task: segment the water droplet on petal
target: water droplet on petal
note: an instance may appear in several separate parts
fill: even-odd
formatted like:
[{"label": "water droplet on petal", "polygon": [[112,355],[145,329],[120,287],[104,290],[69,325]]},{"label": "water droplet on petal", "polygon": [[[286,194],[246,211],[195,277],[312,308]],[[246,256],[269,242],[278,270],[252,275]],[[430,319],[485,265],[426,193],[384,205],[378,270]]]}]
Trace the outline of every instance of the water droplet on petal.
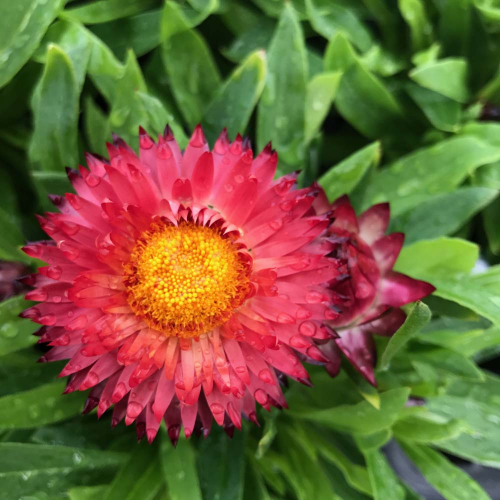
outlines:
[{"label": "water droplet on petal", "polygon": [[309,337],[313,337],[315,334],[317,330],[317,328],[316,324],[311,321],[303,321],[299,326],[299,332],[304,335]]},{"label": "water droplet on petal", "polygon": [[282,312],[277,316],[277,321],[278,323],[287,324],[291,324],[295,323],[295,319],[290,315],[288,313]]}]

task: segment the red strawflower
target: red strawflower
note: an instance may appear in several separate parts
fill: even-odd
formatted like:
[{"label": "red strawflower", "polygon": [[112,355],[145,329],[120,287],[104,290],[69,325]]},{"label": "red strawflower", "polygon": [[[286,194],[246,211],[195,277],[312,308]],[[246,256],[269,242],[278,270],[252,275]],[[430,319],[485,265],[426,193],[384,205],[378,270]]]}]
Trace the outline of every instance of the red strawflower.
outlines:
[{"label": "red strawflower", "polygon": [[351,363],[371,384],[375,385],[374,369],[376,361],[376,352],[373,335],[392,336],[406,320],[406,315],[400,307],[431,294],[435,289],[431,284],[411,278],[392,270],[404,243],[404,233],[394,233],[385,235],[390,219],[390,211],[388,202],[373,206],[357,217],[348,197],[344,195],[330,205],[323,191],[314,203],[318,214],[331,212],[334,221],[328,228],[329,240],[335,247],[331,255],[344,264],[339,268],[344,277],[333,281],[331,287],[335,294],[336,300],[343,313],[336,318],[326,323],[338,333],[338,338],[326,342],[319,347],[329,359],[326,368],[333,377],[339,372],[342,352]]},{"label": "red strawflower", "polygon": [[213,418],[230,433],[241,426],[241,414],[256,423],[255,401],[267,409],[287,407],[279,383],[281,373],[306,384],[309,376],[299,360],[328,362],[314,340],[326,340],[332,334],[322,324],[339,316],[331,306],[335,292],[327,286],[339,273],[335,261],[326,257],[336,246],[320,237],[329,225],[329,215],[316,215],[312,206],[318,192],[317,188],[293,189],[297,175],[291,174],[273,181],[278,158],[269,145],[254,161],[250,144],[239,136],[231,145],[224,130],[211,153],[199,125],[182,154],[169,128],[156,144],[141,128],[139,157],[118,137],[108,148],[110,160],[87,154],[88,169],[70,170],[68,175],[77,193],[50,197],[62,213],[39,217],[42,228],[53,240],[28,244],[24,252],[49,263],[26,281],[36,288],[26,298],[42,302],[22,315],[42,325],[40,341],[54,346],[41,361],[71,359],[60,374],[69,377],[66,392],[91,389],[84,411],[96,408],[99,417],[113,404],[113,426],[124,418],[127,426],[136,420],[138,437],[153,440],[163,419],[175,444],[182,424],[187,437],[197,428],[208,434]]}]

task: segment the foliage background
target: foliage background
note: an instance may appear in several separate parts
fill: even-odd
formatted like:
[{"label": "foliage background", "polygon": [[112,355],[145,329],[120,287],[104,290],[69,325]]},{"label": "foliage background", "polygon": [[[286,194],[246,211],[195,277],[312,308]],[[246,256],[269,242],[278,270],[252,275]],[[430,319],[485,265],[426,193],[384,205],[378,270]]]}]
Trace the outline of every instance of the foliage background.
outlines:
[{"label": "foliage background", "polygon": [[[153,445],[137,444],[134,430],[123,425],[110,431],[110,417],[80,416],[85,394],[60,395],[66,383],[56,377],[62,365],[34,363],[43,352],[32,335],[35,326],[16,317],[27,303],[17,295],[0,303],[0,499],[190,499],[357,499],[397,500],[422,498],[407,484],[408,474],[398,476],[381,450],[388,443],[401,448],[440,496],[450,500],[482,500],[490,497],[466,472],[469,462],[500,468],[500,384],[498,359],[500,336],[500,198],[500,125],[494,122],[500,117],[500,3],[495,0],[193,0],[107,0],[103,1],[3,0],[0,6],[0,258],[17,264],[0,266],[2,296],[18,292],[11,278],[38,265],[19,250],[25,241],[44,238],[32,214],[52,209],[46,194],[70,191],[64,168],[82,163],[85,149],[103,154],[113,131],[136,146],[138,125],[157,135],[168,121],[183,146],[192,127],[201,122],[211,143],[225,126],[232,140],[237,132],[248,134],[259,151],[271,139],[280,156],[279,173],[302,169],[301,182],[320,181],[331,199],[348,192],[358,211],[380,201],[391,201],[393,230],[406,232],[406,243],[396,269],[436,285],[436,295],[409,308],[409,319],[392,340],[379,339],[378,389],[373,389],[347,366],[334,381],[312,367],[314,390],[292,384],[286,393],[291,410],[260,415],[262,429],[248,424],[230,440],[215,427],[208,439],[181,440],[176,451],[162,434]],[[489,492],[498,491],[498,472],[493,482]]]}]

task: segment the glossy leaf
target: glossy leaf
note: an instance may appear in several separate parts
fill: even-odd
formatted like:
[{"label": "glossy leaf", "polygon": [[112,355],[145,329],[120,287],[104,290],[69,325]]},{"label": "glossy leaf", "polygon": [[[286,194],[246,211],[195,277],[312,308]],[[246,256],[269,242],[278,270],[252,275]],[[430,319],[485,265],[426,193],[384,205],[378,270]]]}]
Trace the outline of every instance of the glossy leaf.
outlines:
[{"label": "glossy leaf", "polygon": [[425,3],[421,0],[398,0],[398,4],[401,14],[410,28],[413,50],[417,51],[423,49],[430,44],[432,37],[432,25],[429,21],[425,8]]},{"label": "glossy leaf", "polygon": [[471,242],[457,238],[448,238],[444,237],[428,241],[421,241],[403,248],[396,263],[395,270],[403,273],[412,274],[416,277],[421,276],[435,275],[439,273],[446,275],[461,273],[468,273],[474,266],[479,256],[478,246]]},{"label": "glossy leaf", "polygon": [[319,180],[320,185],[321,185],[330,201],[333,201],[343,194],[349,194],[357,185],[371,167],[376,167],[380,161],[381,152],[379,143],[373,143],[347,158],[337,165],[329,169]]},{"label": "glossy leaf", "polygon": [[252,54],[238,67],[234,71],[219,89],[214,98],[208,106],[203,118],[204,131],[209,141],[213,144],[223,128],[227,128],[230,139],[235,137],[237,133],[244,135],[252,113],[264,88],[266,76],[266,57],[263,50]]},{"label": "glossy leaf", "polygon": [[457,58],[448,58],[424,65],[415,69],[410,72],[410,78],[423,87],[430,89],[458,102],[467,102],[469,96],[469,92],[467,86],[467,64],[465,60]]},{"label": "glossy leaf", "polygon": [[[268,71],[264,90],[258,106],[257,121],[257,141],[258,149],[262,149],[269,141],[273,141],[273,146],[277,151],[281,160],[290,165],[297,165],[304,158],[304,103],[306,96],[307,62],[304,40],[304,36],[293,7],[287,3],[282,14],[267,53],[268,59]],[[293,52],[287,49],[294,46]]]},{"label": "glossy leaf", "polygon": [[161,3],[157,0],[99,0],[94,2],[65,10],[63,15],[67,18],[86,24],[90,24],[103,23],[134,15],[159,5]]},{"label": "glossy leaf", "polygon": [[0,6],[0,59],[2,66],[2,70],[0,74],[0,88],[7,84],[28,60],[37,47],[45,32],[58,13],[63,4],[63,0],[21,0],[14,5],[8,2],[4,3]]},{"label": "glossy leaf", "polygon": [[181,113],[192,129],[201,121],[206,105],[211,101],[219,87],[221,80],[217,67],[207,44],[200,34],[186,26],[186,22],[172,6],[172,2],[167,2],[162,17],[162,56],[164,65],[170,80],[171,89]]},{"label": "glossy leaf", "polygon": [[409,244],[419,240],[431,239],[452,234],[459,230],[468,220],[487,206],[499,195],[497,189],[466,187],[447,193],[436,195],[395,219],[391,223],[391,230],[405,232],[405,243]]},{"label": "glossy leaf", "polygon": [[156,445],[152,446],[144,442],[135,448],[134,453],[130,454],[129,459],[117,473],[108,489],[104,493],[101,498],[104,500],[132,500],[139,498],[142,500],[153,500],[163,485],[163,480],[160,462],[156,455]]},{"label": "glossy leaf", "polygon": [[163,470],[163,474],[168,490],[169,498],[173,500],[180,500],[187,498],[194,500],[201,500],[202,496],[199,484],[195,461],[195,456],[190,442],[181,438],[175,450],[165,433],[163,432],[161,446],[161,462]]},{"label": "glossy leaf", "polygon": [[404,490],[400,484],[396,475],[383,454],[377,450],[372,450],[364,453],[367,464],[368,472],[373,490],[373,498],[376,500],[405,500],[405,495]]},{"label": "glossy leaf", "polygon": [[390,339],[382,355],[379,365],[381,369],[387,369],[392,358],[410,339],[418,334],[427,324],[430,320],[431,316],[431,311],[423,302],[416,302],[409,313],[404,323],[394,335]]},{"label": "glossy leaf", "polygon": [[468,428],[462,421],[455,419],[447,419],[430,412],[426,412],[421,414],[411,415],[396,422],[393,428],[396,437],[409,441],[420,443],[427,443],[431,444],[436,442],[455,438]]},{"label": "glossy leaf", "polygon": [[397,419],[398,415],[406,401],[409,393],[409,389],[403,388],[384,392],[380,395],[381,405],[380,410],[375,409],[371,404],[366,401],[353,405],[342,405],[331,409],[299,412],[295,411],[290,412],[294,416],[350,432],[362,434],[370,434],[391,427],[392,423]]},{"label": "glossy leaf", "polygon": [[64,380],[57,381],[23,392],[0,397],[0,428],[7,429],[23,429],[32,428],[63,420],[81,413],[85,399],[83,393],[77,392],[66,395],[62,395],[66,385]]},{"label": "glossy leaf", "polygon": [[420,470],[428,482],[440,493],[448,500],[469,500],[473,498],[477,500],[489,500],[489,497],[481,487],[462,470],[447,460],[444,456],[428,447],[422,445],[412,444],[402,442],[403,449]]},{"label": "glossy leaf", "polygon": [[41,168],[46,171],[64,171],[65,166],[76,166],[77,162],[78,90],[73,64],[65,52],[54,44],[48,49],[46,65],[37,92],[38,97],[34,103],[34,134],[31,149],[31,157],[40,164]]},{"label": "glossy leaf", "polygon": [[395,161],[385,169],[375,174],[366,191],[366,209],[370,204],[387,201],[391,202],[391,211],[394,215],[399,214],[417,205],[434,194],[449,192],[461,184],[467,176],[480,166],[500,159],[500,148],[493,146],[486,142],[469,136],[464,136],[444,140],[435,145],[418,150]]},{"label": "glossy leaf", "polygon": [[348,7],[345,3],[326,0],[306,0],[307,13],[314,29],[325,38],[329,40],[338,33],[342,33],[355,45],[362,51],[366,51],[371,46],[373,42],[370,32],[358,17],[355,10]]},{"label": "glossy leaf", "polygon": [[19,318],[19,313],[30,306],[31,303],[27,302],[21,297],[15,297],[0,302],[0,357],[32,345],[36,342],[36,338],[31,334],[38,329],[37,325]]},{"label": "glossy leaf", "polygon": [[87,482],[102,483],[110,479],[118,466],[122,463],[124,456],[120,453],[55,446],[0,442],[0,480],[2,487],[0,494],[0,500],[10,500],[14,498],[26,498],[32,495],[36,495],[43,491],[45,495],[54,495],[66,492],[68,488]]},{"label": "glossy leaf", "polygon": [[307,89],[305,107],[305,142],[309,143],[320,128],[330,109],[330,107],[334,99],[342,76],[340,72],[321,73],[313,77],[307,84]]}]

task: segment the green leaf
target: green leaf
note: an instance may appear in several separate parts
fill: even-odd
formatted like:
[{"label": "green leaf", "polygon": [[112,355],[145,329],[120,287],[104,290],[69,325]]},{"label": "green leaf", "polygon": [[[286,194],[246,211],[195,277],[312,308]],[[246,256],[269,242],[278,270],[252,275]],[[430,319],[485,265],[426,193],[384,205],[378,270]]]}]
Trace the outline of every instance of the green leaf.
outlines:
[{"label": "green leaf", "polygon": [[363,52],[369,49],[373,43],[370,32],[360,20],[357,16],[354,10],[347,7],[340,2],[329,0],[306,0],[307,14],[314,30],[329,40],[338,33],[342,33],[344,35]]},{"label": "green leaf", "polygon": [[102,498],[108,488],[105,486],[83,486],[81,487],[72,488],[68,490],[69,500],[93,500],[96,498]]},{"label": "green leaf", "polygon": [[421,109],[432,125],[439,130],[447,132],[456,132],[459,130],[461,117],[461,105],[457,102],[436,92],[414,84],[410,82],[406,88],[410,96]]},{"label": "green leaf", "polygon": [[188,140],[181,125],[179,123],[174,117],[170,110],[166,108],[162,102],[157,98],[142,92],[137,92],[136,95],[143,107],[146,116],[146,120],[143,125],[147,129],[152,131],[154,136],[164,132],[165,124],[169,124],[174,133],[176,139],[179,145],[183,149],[187,146]]},{"label": "green leaf", "polygon": [[309,143],[319,130],[330,109],[331,104],[335,97],[341,77],[341,72],[333,72],[329,73],[321,73],[313,77],[307,85],[307,89],[305,105],[305,142]]},{"label": "green leaf", "polygon": [[65,21],[59,21],[51,26],[48,30],[42,41],[40,46],[34,56],[37,61],[42,63],[46,63],[48,51],[51,45],[56,45],[63,50],[72,62],[78,89],[82,88],[84,82],[89,60],[92,50],[92,46],[89,42],[89,37],[84,34],[84,29],[76,23]]},{"label": "green leaf", "polygon": [[0,397],[0,428],[7,429],[28,429],[60,421],[81,413],[85,398],[83,394],[78,392],[62,395],[66,385],[64,381],[59,380],[24,392]]},{"label": "green leaf", "polygon": [[65,52],[55,45],[51,45],[47,53],[47,62],[38,89],[38,96],[34,104],[34,134],[30,154],[32,159],[40,163],[42,170],[49,171],[63,171],[65,166],[76,166],[78,162],[77,149],[78,119],[78,90],[73,65]]},{"label": "green leaf", "polygon": [[331,39],[327,47],[324,58],[324,71],[343,71],[343,75],[338,89],[335,104],[338,111],[350,124],[367,137],[373,139],[379,139],[386,136],[392,132],[399,136],[408,131],[400,105],[386,87],[383,82],[370,72],[366,68],[356,54],[348,40],[342,34],[338,34]]},{"label": "green leaf", "polygon": [[90,147],[93,152],[103,155],[106,155],[106,148],[105,143],[110,141],[112,137],[111,133],[110,124],[108,118],[101,109],[89,95],[84,103],[84,121],[86,136]]},{"label": "green leaf", "polygon": [[[162,19],[162,31],[163,35],[162,52],[163,63],[170,80],[171,89],[181,113],[192,129],[202,120],[204,110],[213,97],[220,86],[221,80],[218,69],[212,56],[210,49],[203,38],[196,31],[185,28],[185,22],[176,11],[171,2],[167,2],[164,9]],[[176,28],[180,32],[175,32]]]},{"label": "green leaf", "polygon": [[[118,472],[106,492],[100,497],[104,500],[134,500],[139,498],[142,500],[153,500],[163,485],[163,480],[160,462],[156,454],[156,446],[151,446],[148,442],[144,442],[140,445],[136,446],[128,461],[124,465]],[[171,499],[175,499],[174,494]]]},{"label": "green leaf", "polygon": [[[488,206],[482,212],[483,222],[490,250],[496,255],[500,253],[500,227],[497,222],[497,215],[500,210],[500,199],[497,198]],[[486,165],[476,170],[472,179],[473,185],[477,186],[490,187],[496,189],[500,189],[500,163],[497,162],[490,165]]]},{"label": "green leaf", "polygon": [[468,136],[464,136],[444,140],[435,145],[418,150],[397,160],[384,169],[376,173],[367,187],[365,203],[366,208],[372,204],[387,201],[391,203],[392,214],[399,214],[417,205],[434,194],[449,192],[461,184],[477,167],[500,160],[500,148],[492,146],[484,141]]},{"label": "green leaf", "polygon": [[456,58],[447,58],[415,68],[409,73],[410,78],[423,87],[427,88],[443,95],[458,102],[464,103],[468,101],[469,95],[467,84],[467,63],[464,59]]},{"label": "green leaf", "polygon": [[367,451],[377,450],[389,442],[392,437],[392,433],[390,429],[383,429],[385,430],[378,431],[372,434],[364,435],[360,435],[356,436],[356,442],[359,448],[363,453]]},{"label": "green leaf", "polygon": [[256,452],[255,453],[255,458],[258,460],[262,458],[270,447],[277,433],[276,417],[272,415],[265,419],[265,422],[261,437],[258,443]]},{"label": "green leaf", "polygon": [[448,419],[430,412],[423,413],[409,416],[397,421],[392,428],[396,438],[419,443],[428,443],[430,444],[449,439],[453,439],[464,431],[465,426],[462,421],[455,419]]},{"label": "green leaf", "polygon": [[406,274],[410,274],[415,277],[433,275],[440,273],[447,274],[468,273],[474,266],[479,256],[479,250],[476,244],[457,238],[448,238],[444,237],[429,241],[421,241],[404,247],[401,252],[395,266],[395,270]]},{"label": "green leaf", "polygon": [[89,483],[103,483],[110,479],[118,466],[122,463],[124,455],[120,453],[47,445],[38,445],[18,443],[0,443],[0,481],[2,485],[0,500],[11,500],[15,498],[22,498],[39,494],[42,490],[45,495],[53,495],[66,492],[68,488],[78,485]]},{"label": "green leaf", "polygon": [[131,16],[152,8],[156,7],[161,3],[157,0],[100,0],[92,3],[65,10],[60,16],[67,18],[86,24],[91,24],[104,23],[118,19]]},{"label": "green leaf", "polygon": [[253,111],[264,88],[266,76],[266,57],[263,50],[252,54],[238,66],[219,89],[207,108],[203,118],[204,130],[208,140],[213,144],[225,126],[230,137],[235,137],[237,133],[244,134]]},{"label": "green leaf", "polygon": [[494,189],[475,187],[465,187],[452,192],[434,196],[416,207],[393,220],[391,226],[392,231],[405,232],[405,244],[412,243],[419,240],[430,239],[455,233],[472,217],[491,203],[498,195],[498,191]]},{"label": "green leaf", "polygon": [[355,153],[327,171],[319,180],[320,185],[323,187],[328,198],[333,201],[343,194],[348,194],[355,188],[371,167],[376,167],[380,161],[381,151],[379,142],[375,142]]},{"label": "green leaf", "polygon": [[[198,449],[197,458],[197,465],[200,484],[204,499],[209,500],[221,499],[228,500],[242,500],[244,489],[245,445],[243,432],[236,432],[231,442],[221,429],[212,429],[210,439],[203,441]],[[262,460],[267,459],[267,453]],[[219,466],[224,462],[224,467]],[[227,460],[230,455],[231,459]]]},{"label": "green leaf", "polygon": [[0,259],[15,261],[31,262],[31,260],[21,249],[25,242],[25,238],[20,230],[17,217],[13,214],[0,209],[0,227],[2,231],[2,238],[0,241]]},{"label": "green leaf", "polygon": [[429,46],[432,40],[432,25],[429,21],[425,9],[425,4],[420,0],[398,0],[398,4],[401,14],[409,26],[411,33],[412,47],[414,51],[419,51]]},{"label": "green leaf", "polygon": [[490,500],[490,498],[482,488],[462,470],[447,460],[444,456],[428,447],[421,445],[407,443],[402,441],[401,444],[405,452],[420,470],[428,482],[440,493],[448,500]]},{"label": "green leaf", "polygon": [[0,7],[1,28],[0,33],[0,58],[2,69],[0,76],[0,87],[5,86],[25,64],[37,47],[45,32],[56,16],[63,3],[63,0],[21,0],[15,4],[3,2]]},{"label": "green leaf", "polygon": [[28,302],[21,297],[15,297],[0,302],[0,356],[4,356],[9,353],[14,352],[32,345],[36,343],[36,338],[31,334],[40,327],[32,322],[19,318],[19,313],[33,304]]},{"label": "green leaf", "polygon": [[392,424],[397,418],[404,405],[407,400],[409,393],[409,389],[405,388],[399,388],[380,393],[380,410],[375,409],[371,404],[366,401],[353,405],[341,405],[330,409],[310,411],[293,411],[289,413],[296,417],[319,423],[329,427],[336,428],[349,432],[363,434],[370,434],[385,429],[390,428]]},{"label": "green leaf", "polygon": [[92,29],[93,33],[101,39],[106,45],[110,47],[117,56],[122,59],[126,56],[127,50],[131,48],[138,57],[139,57],[151,51],[161,43],[160,27],[161,27],[161,10],[154,10],[129,17],[93,26]]},{"label": "green leaf", "polygon": [[365,453],[365,457],[369,476],[373,490],[373,498],[376,500],[403,500],[406,498],[405,493],[399,482],[397,477],[383,454],[377,450],[372,450]]},{"label": "green leaf", "polygon": [[390,339],[382,355],[380,362],[380,369],[387,369],[392,358],[409,340],[420,332],[428,323],[431,317],[431,310],[423,303],[418,300],[412,308],[407,317],[404,323]]},{"label": "green leaf", "polygon": [[307,72],[307,59],[304,40],[304,36],[295,11],[288,2],[283,11],[268,50],[268,69],[265,87],[258,106],[257,121],[257,138],[258,148],[262,149],[271,140],[282,161],[290,165],[295,165],[304,159],[304,104],[306,96]]},{"label": "green leaf", "polygon": [[144,124],[145,120],[145,111],[137,94],[139,92],[147,92],[145,81],[134,54],[130,50],[125,66],[125,72],[122,78],[117,82],[115,90],[116,95],[111,110],[109,120],[112,131],[123,137],[124,140],[133,147],[138,145],[138,127]]},{"label": "green leaf", "polygon": [[73,192],[73,189],[66,173],[67,172],[42,172],[32,171],[31,174],[41,205],[46,211],[51,211],[55,208],[48,198],[48,194],[59,194],[69,192]]},{"label": "green leaf", "polygon": [[195,455],[192,449],[189,441],[181,438],[175,450],[166,434],[162,432],[161,451],[161,461],[163,469],[163,474],[168,490],[169,498],[173,500],[182,500],[185,498],[192,500],[201,500],[202,496],[198,479],[195,461]]}]

